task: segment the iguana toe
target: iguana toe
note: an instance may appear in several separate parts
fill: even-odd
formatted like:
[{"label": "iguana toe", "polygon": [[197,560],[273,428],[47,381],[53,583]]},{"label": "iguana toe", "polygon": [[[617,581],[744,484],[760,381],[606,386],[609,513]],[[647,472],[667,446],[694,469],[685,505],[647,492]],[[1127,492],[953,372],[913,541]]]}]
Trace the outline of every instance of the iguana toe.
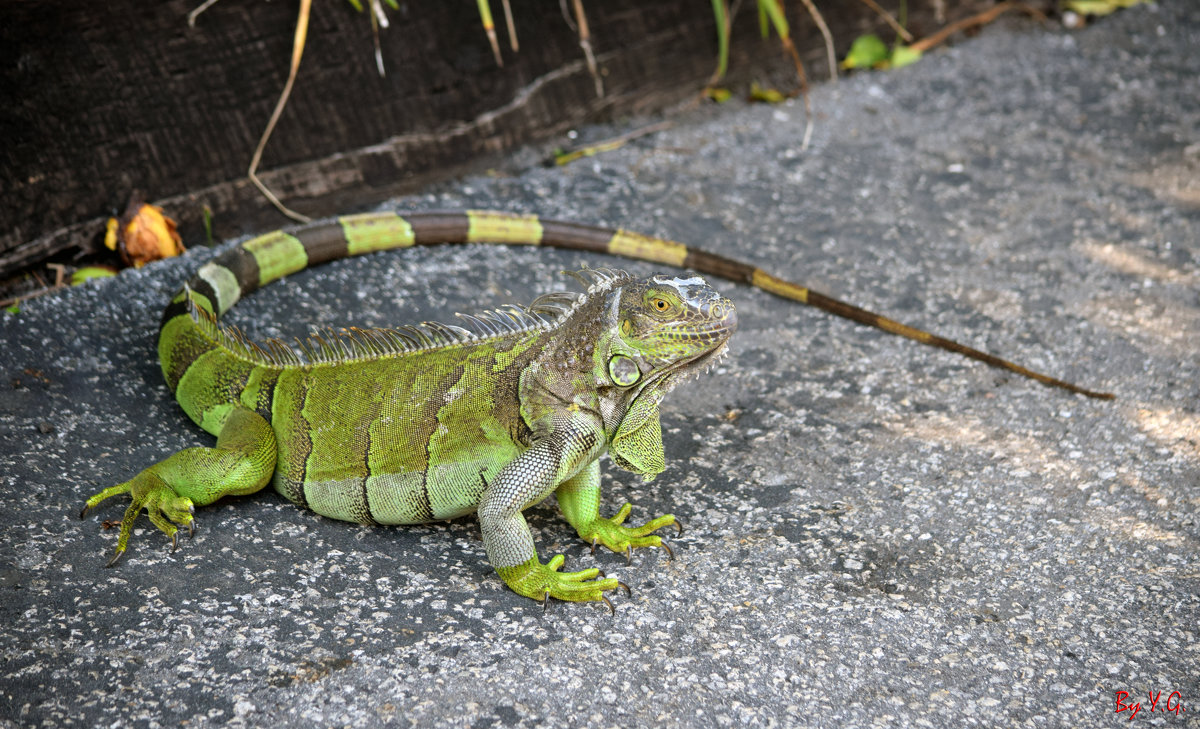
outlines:
[{"label": "iguana toe", "polygon": [[[632,563],[632,548],[653,547],[663,547],[662,538],[652,533],[669,525],[677,525],[675,517],[669,514],[658,517],[640,526],[625,526],[623,523],[631,511],[631,504],[625,503],[612,518],[597,517],[578,530],[581,536],[592,544],[593,550],[597,544],[601,544],[615,552],[625,554],[628,564]],[[673,557],[671,550],[667,547],[668,554]]]}]

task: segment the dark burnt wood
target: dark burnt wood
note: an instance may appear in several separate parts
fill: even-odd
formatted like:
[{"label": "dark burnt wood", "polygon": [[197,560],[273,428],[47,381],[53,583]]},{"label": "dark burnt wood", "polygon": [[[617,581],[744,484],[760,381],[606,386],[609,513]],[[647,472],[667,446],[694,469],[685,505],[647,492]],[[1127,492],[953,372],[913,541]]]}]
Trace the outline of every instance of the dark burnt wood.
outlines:
[{"label": "dark burnt wood", "polygon": [[[0,227],[0,277],[49,258],[95,247],[107,216],[122,209],[134,189],[168,210],[190,245],[203,240],[202,207],[212,209],[218,238],[287,224],[244,178],[249,159],[287,76],[297,4],[289,1],[221,0],[189,28],[184,18],[194,3],[115,0],[106,3],[0,0]],[[597,99],[576,38],[552,0],[512,0],[522,49],[508,50],[499,0],[493,0],[506,66],[497,68],[472,2],[403,2],[381,35],[387,77],[376,74],[369,20],[342,0],[315,2],[304,59],[294,93],[266,151],[259,174],[292,208],[314,217],[352,211],[465,170],[514,147],[595,119],[662,110],[690,98],[705,85],[717,59],[714,24],[708,0],[589,0],[585,4],[607,94]],[[730,85],[751,76],[789,85],[790,62],[781,57],[777,39],[760,40],[752,1],[745,1],[735,22]],[[843,53],[854,36],[882,24],[861,2],[818,0]],[[796,40],[813,79],[825,79],[823,42],[799,2],[787,2]],[[910,0],[911,27],[932,32],[932,0]],[[955,18],[991,3],[973,0],[948,3]]]}]

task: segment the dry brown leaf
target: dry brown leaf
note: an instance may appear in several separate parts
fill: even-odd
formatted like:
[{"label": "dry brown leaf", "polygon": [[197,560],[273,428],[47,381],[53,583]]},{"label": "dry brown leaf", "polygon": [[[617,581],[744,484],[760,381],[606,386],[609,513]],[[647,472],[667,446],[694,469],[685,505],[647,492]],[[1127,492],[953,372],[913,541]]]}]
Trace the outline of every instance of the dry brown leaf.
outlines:
[{"label": "dry brown leaf", "polygon": [[149,262],[178,255],[185,251],[174,220],[163,214],[162,208],[144,203],[133,203],[120,220],[113,218],[108,219],[104,245],[112,250],[117,250],[125,264],[139,268]]}]

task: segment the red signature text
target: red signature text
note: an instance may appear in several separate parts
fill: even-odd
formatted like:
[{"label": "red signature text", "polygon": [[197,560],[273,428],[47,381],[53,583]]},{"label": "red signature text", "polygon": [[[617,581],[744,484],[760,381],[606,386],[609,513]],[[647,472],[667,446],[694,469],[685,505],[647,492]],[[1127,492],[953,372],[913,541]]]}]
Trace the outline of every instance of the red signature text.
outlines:
[{"label": "red signature text", "polygon": [[[1148,691],[1148,713],[1172,713],[1177,716],[1186,711],[1182,703],[1182,697],[1179,691],[1173,691],[1167,696],[1165,701],[1160,706],[1161,692]],[[1130,701],[1130,694],[1125,691],[1115,691],[1115,698],[1116,708],[1114,713],[1130,712],[1128,720],[1132,721],[1143,708],[1142,702],[1136,702]]]}]

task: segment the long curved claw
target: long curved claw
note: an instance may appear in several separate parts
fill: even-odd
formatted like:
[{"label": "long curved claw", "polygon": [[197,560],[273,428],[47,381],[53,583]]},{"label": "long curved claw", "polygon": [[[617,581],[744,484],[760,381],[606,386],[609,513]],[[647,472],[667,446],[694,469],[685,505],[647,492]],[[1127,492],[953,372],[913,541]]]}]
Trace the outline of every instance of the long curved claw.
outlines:
[{"label": "long curved claw", "polygon": [[674,554],[672,549],[667,542],[662,541],[659,546],[667,552],[669,560],[674,561]]},{"label": "long curved claw", "polygon": [[[606,604],[610,611],[610,615],[615,616],[615,607],[611,600],[606,596],[602,595],[602,599]],[[629,586],[623,582],[617,581],[617,587],[624,590],[627,597],[628,598],[632,596]]]},{"label": "long curved claw", "polygon": [[683,535],[684,528],[681,521],[677,518],[675,522],[675,526],[677,527],[677,537]]},{"label": "long curved claw", "polygon": [[632,564],[632,543],[626,546],[627,567]]},{"label": "long curved claw", "polygon": [[106,563],[105,567],[110,568],[115,566],[124,554],[125,550],[123,548],[117,550],[112,558]]}]

